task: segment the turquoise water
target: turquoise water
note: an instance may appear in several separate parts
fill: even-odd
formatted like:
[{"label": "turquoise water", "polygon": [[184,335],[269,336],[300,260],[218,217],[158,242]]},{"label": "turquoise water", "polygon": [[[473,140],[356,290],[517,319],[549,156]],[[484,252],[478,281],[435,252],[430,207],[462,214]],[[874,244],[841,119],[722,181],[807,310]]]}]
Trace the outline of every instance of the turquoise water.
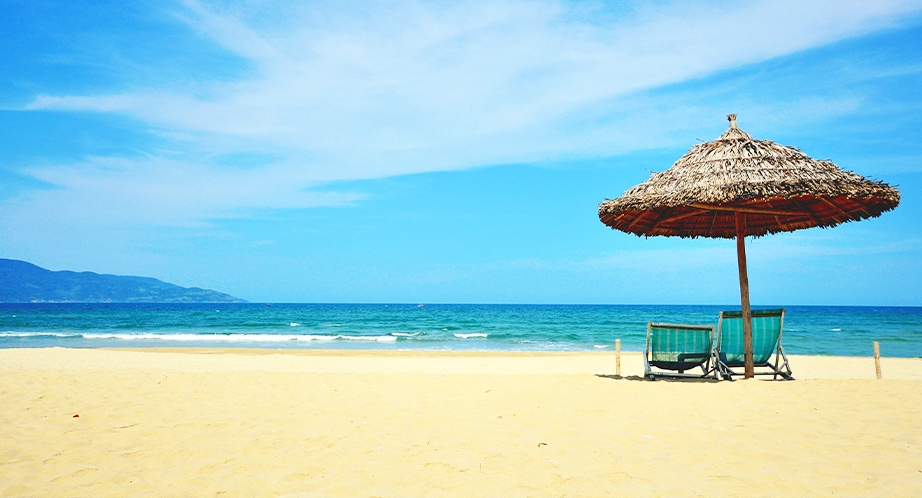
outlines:
[{"label": "turquoise water", "polygon": [[[619,305],[449,305],[383,304],[99,304],[31,303],[27,304],[0,304],[0,347],[203,347],[318,348],[536,351],[593,351],[614,349],[614,339],[621,339],[625,351],[643,351],[647,321],[682,323],[716,324],[719,310],[733,307],[709,306]],[[871,356],[873,341],[880,341],[883,356],[922,357],[922,307],[865,307],[787,306],[782,343],[789,354]]]}]

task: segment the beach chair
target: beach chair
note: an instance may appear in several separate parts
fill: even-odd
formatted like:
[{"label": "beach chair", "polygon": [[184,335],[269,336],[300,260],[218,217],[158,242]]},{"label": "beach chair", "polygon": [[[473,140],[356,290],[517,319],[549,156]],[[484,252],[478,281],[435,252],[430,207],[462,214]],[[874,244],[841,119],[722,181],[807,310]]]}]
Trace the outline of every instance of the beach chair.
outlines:
[{"label": "beach chair", "polygon": [[[680,377],[703,378],[712,375],[717,378],[716,368],[712,366],[715,327],[702,325],[670,324],[649,322],[648,326],[644,358],[645,368],[645,378],[655,381],[657,377]],[[698,368],[702,370],[701,374],[684,372]]]},{"label": "beach chair", "polygon": [[[767,310],[751,310],[754,367],[763,371],[756,371],[755,375],[772,375],[775,381],[779,376],[786,380],[793,380],[792,372],[781,341],[785,309],[771,309]],[[744,368],[743,321],[741,311],[721,311],[718,325],[716,351],[717,368],[723,379],[732,380],[733,376],[744,375],[732,369]],[[774,363],[771,363],[771,358],[774,353]]]}]

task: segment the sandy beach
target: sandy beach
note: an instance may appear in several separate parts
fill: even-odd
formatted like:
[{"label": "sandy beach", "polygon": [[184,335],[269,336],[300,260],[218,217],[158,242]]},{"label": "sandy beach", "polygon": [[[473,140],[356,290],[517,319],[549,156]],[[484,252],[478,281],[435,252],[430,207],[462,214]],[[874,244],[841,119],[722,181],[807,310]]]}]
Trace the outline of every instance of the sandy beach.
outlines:
[{"label": "sandy beach", "polygon": [[882,359],[883,380],[875,380],[873,358],[791,357],[796,381],[642,382],[642,359],[638,353],[622,354],[622,377],[615,376],[614,353],[499,353],[229,350],[119,350],[115,349],[0,349],[0,496],[612,496],[922,496],[922,359]]}]

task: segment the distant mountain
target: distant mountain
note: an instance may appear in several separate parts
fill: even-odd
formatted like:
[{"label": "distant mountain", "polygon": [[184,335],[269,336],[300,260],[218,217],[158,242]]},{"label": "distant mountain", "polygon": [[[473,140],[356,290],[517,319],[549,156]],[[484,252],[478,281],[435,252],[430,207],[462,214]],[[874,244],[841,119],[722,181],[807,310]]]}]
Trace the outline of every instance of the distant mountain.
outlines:
[{"label": "distant mountain", "polygon": [[24,261],[0,258],[0,302],[12,303],[33,302],[116,302],[139,303],[192,303],[215,302],[246,302],[227,294],[200,288],[187,288],[164,282],[153,278],[99,274],[91,272],[50,271]]}]

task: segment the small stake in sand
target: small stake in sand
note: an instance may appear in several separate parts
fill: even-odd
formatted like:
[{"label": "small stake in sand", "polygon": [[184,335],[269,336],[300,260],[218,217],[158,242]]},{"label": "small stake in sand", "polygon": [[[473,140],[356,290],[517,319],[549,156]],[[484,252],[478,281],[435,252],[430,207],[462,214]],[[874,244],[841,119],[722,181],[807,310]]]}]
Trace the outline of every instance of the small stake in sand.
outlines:
[{"label": "small stake in sand", "polygon": [[882,377],[880,362],[880,353],[879,342],[873,342],[874,354],[875,365],[876,377],[879,381]]},{"label": "small stake in sand", "polygon": [[616,362],[616,376],[621,377],[621,361],[620,357],[621,349],[621,340],[617,338],[615,342]]}]

